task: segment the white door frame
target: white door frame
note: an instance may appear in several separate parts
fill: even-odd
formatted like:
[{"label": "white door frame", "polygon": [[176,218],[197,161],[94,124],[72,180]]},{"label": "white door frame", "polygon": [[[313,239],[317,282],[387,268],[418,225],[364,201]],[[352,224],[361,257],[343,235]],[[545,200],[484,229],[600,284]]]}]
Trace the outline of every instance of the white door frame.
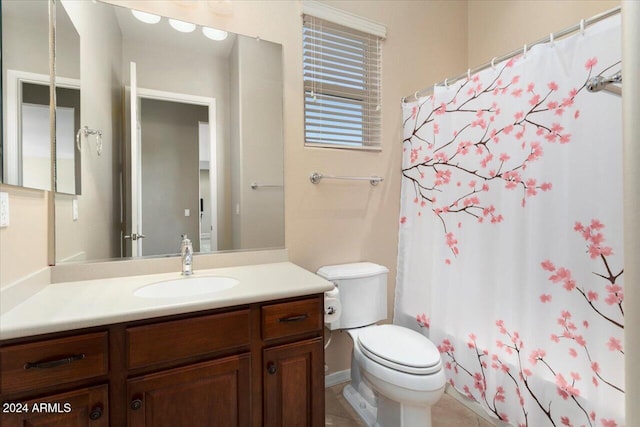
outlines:
[{"label": "white door frame", "polygon": [[[209,131],[210,155],[210,166],[211,214],[211,221],[212,225],[211,236],[211,250],[216,252],[218,239],[217,220],[217,179],[216,124],[216,99],[214,98],[150,89],[137,87],[137,98],[142,98],[183,103],[208,107]],[[138,231],[143,230],[141,216],[139,216]],[[138,194],[141,195],[141,182],[138,180]],[[140,170],[140,165],[141,159],[137,158],[137,169]],[[138,141],[139,147],[142,141]],[[135,164],[132,163],[132,169]]]}]

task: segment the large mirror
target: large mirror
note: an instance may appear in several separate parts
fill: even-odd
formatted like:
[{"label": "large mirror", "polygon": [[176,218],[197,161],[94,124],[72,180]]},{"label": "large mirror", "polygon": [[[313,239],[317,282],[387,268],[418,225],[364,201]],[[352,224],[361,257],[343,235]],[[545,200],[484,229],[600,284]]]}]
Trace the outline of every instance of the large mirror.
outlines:
[{"label": "large mirror", "polygon": [[280,45],[253,38],[223,32],[99,2],[60,1],[80,36],[81,106],[79,136],[82,195],[56,194],[56,262],[177,254],[183,233],[191,239],[196,252],[260,249],[284,246],[283,154],[283,106],[282,49]]},{"label": "large mirror", "polygon": [[56,180],[52,182],[52,174],[50,116],[49,27],[49,1],[3,1],[1,10],[2,22],[2,94],[3,110],[2,155],[2,183],[30,188],[56,191],[73,194],[80,194],[79,156],[75,148],[74,137],[79,128],[80,115],[79,50],[79,35],[61,6],[57,5],[58,70],[56,116]]},{"label": "large mirror", "polygon": [[48,1],[2,1],[1,5],[2,23],[2,110],[3,114],[2,157],[2,183],[46,190],[52,190],[51,175],[51,151],[49,125],[49,68]]}]

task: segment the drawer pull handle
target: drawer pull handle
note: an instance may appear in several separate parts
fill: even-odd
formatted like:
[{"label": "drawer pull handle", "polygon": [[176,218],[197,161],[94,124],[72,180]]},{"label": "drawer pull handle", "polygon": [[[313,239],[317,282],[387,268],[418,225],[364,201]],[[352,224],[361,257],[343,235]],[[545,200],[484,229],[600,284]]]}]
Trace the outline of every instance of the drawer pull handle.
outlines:
[{"label": "drawer pull handle", "polygon": [[101,406],[98,405],[93,408],[89,415],[90,420],[94,421],[100,419],[102,415],[102,410]]},{"label": "drawer pull handle", "polygon": [[274,374],[277,372],[277,367],[275,363],[273,362],[268,362],[266,367],[269,374],[273,375]]},{"label": "drawer pull handle", "polygon": [[59,359],[49,361],[33,362],[28,362],[24,365],[24,369],[26,370],[34,368],[43,369],[52,368],[64,365],[70,364],[75,361],[81,360],[85,358],[85,354],[83,352],[82,354],[74,355],[66,357]]},{"label": "drawer pull handle", "polygon": [[307,314],[302,314],[300,315],[296,315],[285,317],[280,318],[278,322],[284,322],[284,323],[288,322],[292,322],[301,321],[306,319],[310,316]]},{"label": "drawer pull handle", "polygon": [[143,401],[139,398],[132,400],[130,406],[132,410],[138,410],[142,407]]}]

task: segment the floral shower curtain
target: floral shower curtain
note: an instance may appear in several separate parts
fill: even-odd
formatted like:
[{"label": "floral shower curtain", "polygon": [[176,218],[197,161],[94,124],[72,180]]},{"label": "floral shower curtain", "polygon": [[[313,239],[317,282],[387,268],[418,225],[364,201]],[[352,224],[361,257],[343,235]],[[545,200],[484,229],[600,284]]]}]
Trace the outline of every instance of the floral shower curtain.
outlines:
[{"label": "floral shower curtain", "polygon": [[620,71],[620,16],[602,21],[569,38],[543,45],[447,87],[436,87],[434,95],[404,105],[403,173],[395,323],[422,330],[439,347],[450,384],[485,408],[493,417],[513,426],[624,426],[624,346],[621,98],[605,92],[589,93],[584,86],[589,78]]}]

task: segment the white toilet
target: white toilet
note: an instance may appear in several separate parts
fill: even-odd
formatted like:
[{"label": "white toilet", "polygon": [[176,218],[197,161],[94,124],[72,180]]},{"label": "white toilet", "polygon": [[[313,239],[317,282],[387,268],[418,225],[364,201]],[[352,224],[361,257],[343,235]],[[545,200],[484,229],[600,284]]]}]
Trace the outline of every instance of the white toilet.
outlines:
[{"label": "white toilet", "polygon": [[343,395],[368,426],[393,427],[431,427],[431,406],[437,402],[444,392],[446,380],[440,355],[435,345],[420,333],[397,325],[375,325],[375,322],[387,319],[387,268],[376,264],[363,262],[359,263],[327,266],[320,268],[317,274],[335,284],[342,310],[340,316],[334,321],[325,325],[332,330],[347,330],[353,341],[353,351],[351,365],[351,384],[344,387]]}]

